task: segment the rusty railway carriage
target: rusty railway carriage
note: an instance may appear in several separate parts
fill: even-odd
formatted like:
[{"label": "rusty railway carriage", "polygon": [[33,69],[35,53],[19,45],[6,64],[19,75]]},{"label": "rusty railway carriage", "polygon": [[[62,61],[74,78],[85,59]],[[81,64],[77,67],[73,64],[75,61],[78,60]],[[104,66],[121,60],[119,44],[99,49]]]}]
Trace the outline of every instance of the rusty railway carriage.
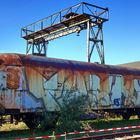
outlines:
[{"label": "rusty railway carriage", "polygon": [[69,94],[78,96],[83,95],[87,95],[92,105],[93,110],[97,111],[102,110],[116,113],[120,113],[125,119],[129,119],[130,115],[137,114],[139,117],[140,111],[140,70],[127,68],[116,66],[106,65],[91,63],[77,61],[73,61],[60,59],[49,58],[38,56],[27,55],[17,54],[0,54],[0,116],[7,114],[13,116],[17,120],[21,119],[31,128],[37,125],[32,121],[37,111],[38,112],[43,112],[45,111],[53,113],[59,111],[59,104],[62,100],[65,94]]}]

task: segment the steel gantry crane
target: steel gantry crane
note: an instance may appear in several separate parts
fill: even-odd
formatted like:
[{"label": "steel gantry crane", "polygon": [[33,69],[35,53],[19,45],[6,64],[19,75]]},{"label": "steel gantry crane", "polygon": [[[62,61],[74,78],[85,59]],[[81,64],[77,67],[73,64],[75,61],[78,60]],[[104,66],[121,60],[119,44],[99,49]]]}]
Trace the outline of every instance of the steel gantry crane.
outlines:
[{"label": "steel gantry crane", "polygon": [[73,33],[77,33],[78,34],[83,30],[87,30],[87,54],[86,59],[87,57],[87,62],[91,62],[91,57],[93,53],[94,48],[97,48],[97,51],[100,59],[100,63],[103,64],[105,63],[104,54],[103,32],[103,23],[107,21],[108,21],[108,8],[104,8],[91,4],[83,2],[68,8],[64,10],[62,10],[54,14],[36,22],[29,25],[21,29],[21,37],[27,40],[26,54],[27,54],[31,53],[32,55],[47,56],[47,52],[48,42],[57,38],[68,35]]}]

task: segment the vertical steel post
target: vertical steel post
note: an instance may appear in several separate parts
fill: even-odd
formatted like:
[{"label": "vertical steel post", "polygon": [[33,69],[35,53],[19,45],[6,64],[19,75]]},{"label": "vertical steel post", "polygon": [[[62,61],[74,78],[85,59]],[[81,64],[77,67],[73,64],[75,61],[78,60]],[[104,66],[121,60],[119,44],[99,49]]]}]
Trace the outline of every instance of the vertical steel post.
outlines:
[{"label": "vertical steel post", "polygon": [[104,45],[103,40],[103,36],[102,23],[100,26],[100,34],[101,46],[101,56],[102,56],[101,60],[101,64],[105,64],[104,51]]},{"label": "vertical steel post", "polygon": [[33,40],[32,49],[32,53],[34,56],[34,51],[35,47],[33,46],[35,46],[35,42]]},{"label": "vertical steel post", "polygon": [[90,62],[90,55],[89,57],[90,49],[90,21],[88,21],[87,24],[87,50],[86,48],[87,52],[86,51],[87,55],[86,53],[87,56],[87,62]]},{"label": "vertical steel post", "polygon": [[26,43],[26,54],[28,54],[28,40]]}]

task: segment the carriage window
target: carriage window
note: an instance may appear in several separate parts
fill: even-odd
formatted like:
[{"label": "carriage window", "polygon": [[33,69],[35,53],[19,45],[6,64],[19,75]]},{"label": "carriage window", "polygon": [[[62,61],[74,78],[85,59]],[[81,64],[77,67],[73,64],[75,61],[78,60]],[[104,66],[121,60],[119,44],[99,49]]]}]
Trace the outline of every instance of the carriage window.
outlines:
[{"label": "carriage window", "polygon": [[47,90],[51,89],[49,90],[53,89],[57,89],[57,74],[53,75],[51,78],[47,79],[44,79],[44,89]]}]

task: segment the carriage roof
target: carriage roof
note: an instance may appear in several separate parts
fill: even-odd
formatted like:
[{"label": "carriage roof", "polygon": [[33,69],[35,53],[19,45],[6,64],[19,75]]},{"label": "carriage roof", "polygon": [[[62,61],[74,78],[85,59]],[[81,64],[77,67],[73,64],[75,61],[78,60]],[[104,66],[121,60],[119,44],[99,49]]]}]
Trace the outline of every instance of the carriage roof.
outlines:
[{"label": "carriage roof", "polygon": [[29,55],[19,54],[0,54],[0,65],[15,66],[24,66],[37,67],[41,67],[45,68],[49,67],[59,69],[65,69],[81,71],[93,72],[104,73],[114,74],[127,75],[135,75],[140,76],[140,70],[138,69],[124,67],[111,65],[106,65],[94,63],[83,62],[79,61],[68,60],[62,59],[51,58],[38,56]]}]

